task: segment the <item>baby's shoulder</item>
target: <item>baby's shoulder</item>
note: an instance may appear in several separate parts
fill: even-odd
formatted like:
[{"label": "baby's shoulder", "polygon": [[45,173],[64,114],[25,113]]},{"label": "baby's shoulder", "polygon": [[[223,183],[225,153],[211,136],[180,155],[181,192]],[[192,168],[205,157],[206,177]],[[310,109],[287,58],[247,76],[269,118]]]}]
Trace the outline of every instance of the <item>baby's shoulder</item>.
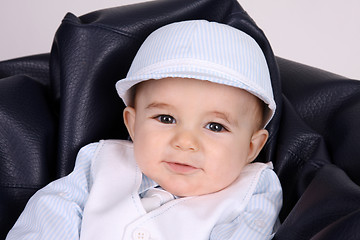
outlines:
[{"label": "baby's shoulder", "polygon": [[261,172],[259,178],[255,191],[255,193],[260,193],[276,191],[281,191],[281,185],[278,177],[276,173],[273,168],[273,166],[271,162],[267,163],[266,162],[267,167],[264,167]]},{"label": "baby's shoulder", "polygon": [[133,145],[131,141],[126,140],[114,139],[110,139],[106,140],[101,140],[97,142],[90,143],[80,148],[79,153],[85,153],[92,152],[92,153],[96,151],[96,150],[105,146],[113,145],[113,146],[115,145],[127,148],[132,148]]}]

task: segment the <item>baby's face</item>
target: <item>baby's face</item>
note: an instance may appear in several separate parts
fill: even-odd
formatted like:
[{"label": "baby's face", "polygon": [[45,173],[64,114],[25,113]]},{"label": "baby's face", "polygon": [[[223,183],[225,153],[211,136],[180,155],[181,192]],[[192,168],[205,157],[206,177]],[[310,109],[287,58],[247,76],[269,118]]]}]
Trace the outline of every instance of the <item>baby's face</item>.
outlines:
[{"label": "baby's face", "polygon": [[266,130],[257,128],[261,110],[256,98],[252,95],[241,89],[200,80],[173,78],[171,79],[152,80],[141,83],[136,91],[136,101],[135,108],[127,107],[124,111],[124,119],[134,144],[135,158],[142,172],[155,181],[166,190],[177,196],[188,196],[201,195],[216,192],[225,188],[236,180],[244,166],[254,160],[266,141],[268,135]]}]

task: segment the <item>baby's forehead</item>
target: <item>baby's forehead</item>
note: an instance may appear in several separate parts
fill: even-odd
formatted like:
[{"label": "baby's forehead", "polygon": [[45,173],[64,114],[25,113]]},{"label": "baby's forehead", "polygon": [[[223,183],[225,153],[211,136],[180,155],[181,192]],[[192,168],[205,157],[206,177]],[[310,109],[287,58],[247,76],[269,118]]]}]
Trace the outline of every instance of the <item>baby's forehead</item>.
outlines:
[{"label": "baby's forehead", "polygon": [[[246,105],[238,105],[244,107],[251,106],[251,104],[258,104],[263,101],[246,90],[235,87],[203,80],[190,78],[165,78],[156,80],[152,79],[144,81],[136,85],[133,93],[135,97],[147,94],[144,98],[153,99],[169,99],[177,97],[180,100],[191,97],[195,99],[215,103],[227,103],[228,106],[231,102],[231,101],[238,100],[239,104],[246,103]],[[226,108],[226,105],[222,107]]]},{"label": "baby's forehead", "polygon": [[220,117],[236,125],[240,122],[248,120],[252,122],[251,126],[257,129],[263,128],[267,119],[266,112],[267,107],[263,101],[254,95],[247,91],[242,89],[226,85],[219,84],[204,80],[184,78],[163,78],[165,79],[149,80],[143,81],[136,86],[133,92],[135,98],[133,107],[139,112],[148,111],[153,112],[180,113],[184,111],[191,114],[204,117]]}]

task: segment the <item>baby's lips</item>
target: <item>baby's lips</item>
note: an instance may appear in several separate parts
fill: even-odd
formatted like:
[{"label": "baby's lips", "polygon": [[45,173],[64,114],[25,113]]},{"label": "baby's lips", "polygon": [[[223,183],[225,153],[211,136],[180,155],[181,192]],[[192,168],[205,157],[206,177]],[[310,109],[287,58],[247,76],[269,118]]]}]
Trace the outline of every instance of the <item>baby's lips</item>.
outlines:
[{"label": "baby's lips", "polygon": [[174,162],[166,162],[166,163],[170,170],[176,173],[183,174],[191,174],[195,172],[199,169],[191,165],[185,164]]}]

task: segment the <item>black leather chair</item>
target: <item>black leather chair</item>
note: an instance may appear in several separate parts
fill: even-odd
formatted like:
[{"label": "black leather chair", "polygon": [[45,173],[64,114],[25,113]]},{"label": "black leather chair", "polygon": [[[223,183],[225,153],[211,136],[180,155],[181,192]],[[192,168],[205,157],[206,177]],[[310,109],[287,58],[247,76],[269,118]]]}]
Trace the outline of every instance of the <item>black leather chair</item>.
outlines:
[{"label": "black leather chair", "polygon": [[262,48],[270,65],[278,111],[268,129],[271,136],[258,161],[273,161],[284,190],[284,203],[280,216],[282,224],[274,239],[311,239],[315,240],[342,239],[360,239],[360,160],[360,129],[358,125],[360,118],[360,81],[348,79],[325,71],[274,56],[262,32],[235,0],[162,0],[101,10],[78,17],[71,14],[66,15],[56,34],[51,52],[43,54],[0,62],[0,239],[4,238],[34,192],[51,181],[67,174],[72,170],[77,152],[82,146],[100,139],[127,138],[127,133],[122,122],[122,110],[124,106],[115,91],[114,84],[125,75],[140,44],[151,31],[167,23],[190,19],[204,19],[226,23],[250,33]]}]

